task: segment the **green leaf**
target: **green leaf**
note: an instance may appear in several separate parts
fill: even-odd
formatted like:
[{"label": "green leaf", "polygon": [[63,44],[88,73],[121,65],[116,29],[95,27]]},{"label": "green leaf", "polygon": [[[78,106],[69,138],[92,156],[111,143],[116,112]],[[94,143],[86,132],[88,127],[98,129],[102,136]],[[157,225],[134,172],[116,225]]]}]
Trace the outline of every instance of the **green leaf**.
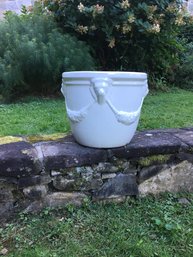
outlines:
[{"label": "green leaf", "polygon": [[170,230],[174,229],[174,225],[172,224],[165,224],[165,228],[166,230]]}]

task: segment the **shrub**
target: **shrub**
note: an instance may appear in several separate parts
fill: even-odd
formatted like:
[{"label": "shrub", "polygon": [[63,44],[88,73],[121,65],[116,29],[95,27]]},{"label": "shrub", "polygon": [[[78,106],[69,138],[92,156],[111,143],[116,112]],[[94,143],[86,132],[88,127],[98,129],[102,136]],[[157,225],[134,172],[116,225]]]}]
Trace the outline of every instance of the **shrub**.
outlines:
[{"label": "shrub", "polygon": [[184,43],[191,43],[193,40],[193,16],[191,15],[186,17],[185,18],[185,23],[181,26],[180,31],[179,37],[183,40],[186,42]]},{"label": "shrub", "polygon": [[8,13],[3,21],[0,22],[0,94],[7,100],[9,100],[25,94],[51,94],[57,91],[61,83],[61,74],[63,71],[86,70],[93,69],[94,63],[89,53],[89,49],[84,43],[69,35],[63,35],[57,28],[57,26],[53,19],[44,15],[26,14],[19,16],[12,13]]},{"label": "shrub", "polygon": [[98,60],[98,69],[107,70],[127,70],[144,71],[159,75],[159,77],[164,77],[171,71],[174,64],[179,61],[178,58],[179,51],[181,50],[181,45],[177,39],[179,28],[184,22],[184,11],[181,7],[181,0],[149,0],[145,1],[127,0],[81,0],[62,0],[58,1],[52,0],[43,0],[43,12],[52,13],[63,28],[64,31],[76,36],[80,39],[86,41],[94,50],[95,56]]},{"label": "shrub", "polygon": [[183,49],[179,55],[179,62],[176,66],[174,70],[174,74],[173,79],[175,84],[179,87],[189,89],[193,89],[193,38],[193,16],[188,16],[185,21],[186,21],[180,29],[179,38],[183,47]]},{"label": "shrub", "polygon": [[180,63],[176,68],[175,75],[175,82],[177,86],[182,88],[191,89],[193,90],[193,44],[192,42],[186,44],[184,52],[181,54]]}]

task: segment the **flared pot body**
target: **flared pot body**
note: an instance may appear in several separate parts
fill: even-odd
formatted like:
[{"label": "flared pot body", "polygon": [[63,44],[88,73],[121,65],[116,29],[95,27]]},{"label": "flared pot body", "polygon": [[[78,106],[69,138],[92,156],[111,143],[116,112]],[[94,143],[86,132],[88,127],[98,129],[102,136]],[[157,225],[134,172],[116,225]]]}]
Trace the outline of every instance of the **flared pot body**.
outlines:
[{"label": "flared pot body", "polygon": [[72,133],[78,143],[89,147],[106,148],[119,147],[128,144],[134,135],[137,127],[144,98],[148,94],[147,73],[131,72],[107,72],[83,71],[81,72],[64,72],[62,75],[62,86],[61,90],[65,98],[67,114],[70,121]]}]

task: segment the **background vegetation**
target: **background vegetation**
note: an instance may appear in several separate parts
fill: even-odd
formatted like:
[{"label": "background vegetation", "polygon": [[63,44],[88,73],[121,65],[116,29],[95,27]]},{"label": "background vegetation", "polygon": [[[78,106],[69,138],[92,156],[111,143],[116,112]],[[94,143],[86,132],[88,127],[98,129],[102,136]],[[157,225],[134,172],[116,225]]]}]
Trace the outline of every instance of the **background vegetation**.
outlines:
[{"label": "background vegetation", "polygon": [[25,95],[49,95],[58,93],[61,83],[61,75],[63,71],[88,70],[145,71],[149,76],[149,86],[155,90],[163,90],[175,86],[192,90],[193,80],[193,50],[192,42],[193,18],[183,9],[181,0],[153,0],[143,1],[125,0],[117,1],[106,0],[96,1],[62,0],[58,1],[50,0],[39,0],[34,7],[29,9],[23,8],[22,15],[19,16],[10,12],[6,14],[5,19],[0,21],[0,77],[0,100],[11,101]]},{"label": "background vegetation", "polygon": [[163,0],[159,1],[153,0],[144,1],[126,0],[112,0],[114,1],[104,0],[99,1],[93,0],[73,0],[75,1],[67,0],[63,1],[45,0],[43,3],[43,12],[53,15],[65,33],[69,33],[84,41],[93,49],[92,54],[97,61],[98,65],[97,69],[106,70],[141,71],[147,72],[150,76],[150,85],[156,87],[156,81],[154,78],[160,79],[164,78],[169,83],[175,83],[175,77],[172,73],[176,72],[176,68],[180,63],[181,52],[184,51],[184,42],[179,36],[181,32],[181,27],[191,23],[186,12],[182,7],[182,1],[174,0]]},{"label": "background vegetation", "polygon": [[6,100],[12,100],[27,94],[49,95],[58,92],[61,84],[61,75],[63,71],[84,70],[92,70],[94,66],[94,62],[89,53],[89,50],[85,43],[79,41],[74,37],[61,33],[53,19],[45,15],[31,14],[24,13],[23,15],[19,16],[12,13],[7,13],[4,20],[0,22],[0,95]]},{"label": "background vegetation", "polygon": [[[183,51],[181,51],[178,65],[176,67],[175,74],[174,72],[176,86],[183,88],[189,89],[193,89],[193,26],[192,22],[184,24],[181,28],[179,37],[182,42],[183,40],[183,44],[184,46]],[[193,16],[190,18],[193,19]]]}]

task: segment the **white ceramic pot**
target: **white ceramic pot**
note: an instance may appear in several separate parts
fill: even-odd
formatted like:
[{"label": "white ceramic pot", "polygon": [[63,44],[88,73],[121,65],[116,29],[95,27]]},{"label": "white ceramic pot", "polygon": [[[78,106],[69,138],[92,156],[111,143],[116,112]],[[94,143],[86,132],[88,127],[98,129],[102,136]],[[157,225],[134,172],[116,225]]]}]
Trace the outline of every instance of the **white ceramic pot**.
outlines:
[{"label": "white ceramic pot", "polygon": [[65,98],[67,114],[71,124],[72,133],[79,144],[91,147],[104,148],[119,147],[129,143],[132,138],[133,137],[137,127],[144,98],[148,94],[147,73],[129,72],[109,72],[81,71],[79,72],[64,72],[62,75],[63,81],[61,90]]}]

